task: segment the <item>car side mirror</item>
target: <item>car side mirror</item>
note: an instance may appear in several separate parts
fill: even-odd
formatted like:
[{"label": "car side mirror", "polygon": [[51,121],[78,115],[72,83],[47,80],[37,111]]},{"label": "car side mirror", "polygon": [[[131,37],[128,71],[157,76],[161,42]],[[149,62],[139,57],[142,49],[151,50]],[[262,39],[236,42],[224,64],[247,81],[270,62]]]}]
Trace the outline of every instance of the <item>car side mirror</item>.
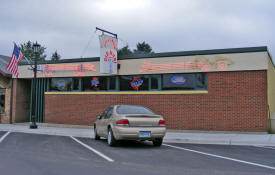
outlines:
[{"label": "car side mirror", "polygon": [[101,117],[102,116],[98,115],[97,114],[96,119],[101,119]]}]

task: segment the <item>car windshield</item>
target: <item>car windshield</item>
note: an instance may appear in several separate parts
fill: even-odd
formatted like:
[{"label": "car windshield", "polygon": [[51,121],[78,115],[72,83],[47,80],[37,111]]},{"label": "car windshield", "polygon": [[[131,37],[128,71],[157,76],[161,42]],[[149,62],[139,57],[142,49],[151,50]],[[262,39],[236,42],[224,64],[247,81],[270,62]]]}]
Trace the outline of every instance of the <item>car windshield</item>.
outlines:
[{"label": "car windshield", "polygon": [[153,115],[156,113],[154,113],[150,110],[144,107],[139,106],[123,105],[122,106],[118,106],[116,110],[117,113],[120,114],[144,114]]}]

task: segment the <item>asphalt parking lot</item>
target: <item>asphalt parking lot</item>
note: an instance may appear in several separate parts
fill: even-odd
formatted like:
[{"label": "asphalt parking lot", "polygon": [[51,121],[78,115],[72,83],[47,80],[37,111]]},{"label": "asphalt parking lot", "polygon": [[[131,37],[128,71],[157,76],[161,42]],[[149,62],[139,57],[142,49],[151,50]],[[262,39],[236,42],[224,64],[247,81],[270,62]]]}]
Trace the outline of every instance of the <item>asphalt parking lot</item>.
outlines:
[{"label": "asphalt parking lot", "polygon": [[153,147],[151,142],[122,142],[116,147],[109,147],[104,139],[98,141],[88,138],[79,138],[64,136],[55,136],[10,132],[4,132],[0,131],[0,173],[5,174],[38,175],[43,174],[47,175],[56,174],[60,175],[89,174],[103,175],[110,174],[118,175],[125,174],[137,175],[142,174],[156,174],[160,175],[173,174],[207,175],[219,174],[234,175],[239,174],[243,175],[270,174],[275,174],[275,147],[236,146],[216,145],[183,144],[181,143],[166,143],[160,147]]}]

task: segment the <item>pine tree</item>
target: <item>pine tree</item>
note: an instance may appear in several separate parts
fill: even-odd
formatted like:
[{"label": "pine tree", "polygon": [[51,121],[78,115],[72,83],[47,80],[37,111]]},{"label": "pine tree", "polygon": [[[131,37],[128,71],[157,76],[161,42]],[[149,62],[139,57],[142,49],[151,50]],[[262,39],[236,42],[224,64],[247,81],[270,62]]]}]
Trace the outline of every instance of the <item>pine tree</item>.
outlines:
[{"label": "pine tree", "polygon": [[[21,52],[23,53],[25,57],[33,61],[35,60],[34,46],[34,42],[28,41],[28,42],[21,44],[20,45]],[[41,45],[38,51],[38,57],[37,61],[44,61],[46,57],[45,51],[46,47],[42,46]]]},{"label": "pine tree", "polygon": [[57,52],[56,50],[52,55],[51,60],[53,61],[57,61],[61,59],[61,57]]},{"label": "pine tree", "polygon": [[143,43],[139,43],[135,46],[138,48],[134,50],[134,53],[139,53],[137,54],[142,53],[148,53],[146,54],[154,53],[152,50],[151,46],[148,44],[144,42],[146,41],[141,42]]},{"label": "pine tree", "polygon": [[128,45],[118,50],[118,56],[131,55],[132,53],[133,52],[129,49]]}]

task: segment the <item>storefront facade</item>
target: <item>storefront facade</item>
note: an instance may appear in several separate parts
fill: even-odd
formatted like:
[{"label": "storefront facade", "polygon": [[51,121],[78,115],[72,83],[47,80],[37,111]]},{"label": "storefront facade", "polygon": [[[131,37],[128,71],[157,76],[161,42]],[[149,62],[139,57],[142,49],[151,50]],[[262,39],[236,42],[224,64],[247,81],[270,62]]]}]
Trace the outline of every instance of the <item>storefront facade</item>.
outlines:
[{"label": "storefront facade", "polygon": [[0,55],[0,123],[8,123],[12,122],[10,120],[11,113],[10,109],[11,105],[11,96],[12,78],[11,73],[9,73],[6,69],[6,67],[8,63],[10,58],[6,56]]},{"label": "storefront facade", "polygon": [[[275,111],[273,104],[274,94],[272,90],[273,85],[274,67],[266,47],[256,47],[252,48],[244,48],[164,53],[159,53],[148,55],[137,55],[118,59],[118,74],[114,75],[99,73],[99,58],[62,60],[58,62],[44,62],[39,65],[36,103],[37,103],[36,113],[38,122],[84,125],[93,125],[96,115],[101,114],[104,109],[111,105],[120,104],[127,104],[140,105],[148,107],[157,113],[163,115],[167,123],[167,128],[171,129],[186,130],[240,131],[266,132],[269,127],[269,118]],[[20,64],[19,69],[19,77],[16,81],[24,83],[26,87],[25,91],[30,95],[32,73],[28,64]],[[30,116],[31,109],[25,113]]]}]

